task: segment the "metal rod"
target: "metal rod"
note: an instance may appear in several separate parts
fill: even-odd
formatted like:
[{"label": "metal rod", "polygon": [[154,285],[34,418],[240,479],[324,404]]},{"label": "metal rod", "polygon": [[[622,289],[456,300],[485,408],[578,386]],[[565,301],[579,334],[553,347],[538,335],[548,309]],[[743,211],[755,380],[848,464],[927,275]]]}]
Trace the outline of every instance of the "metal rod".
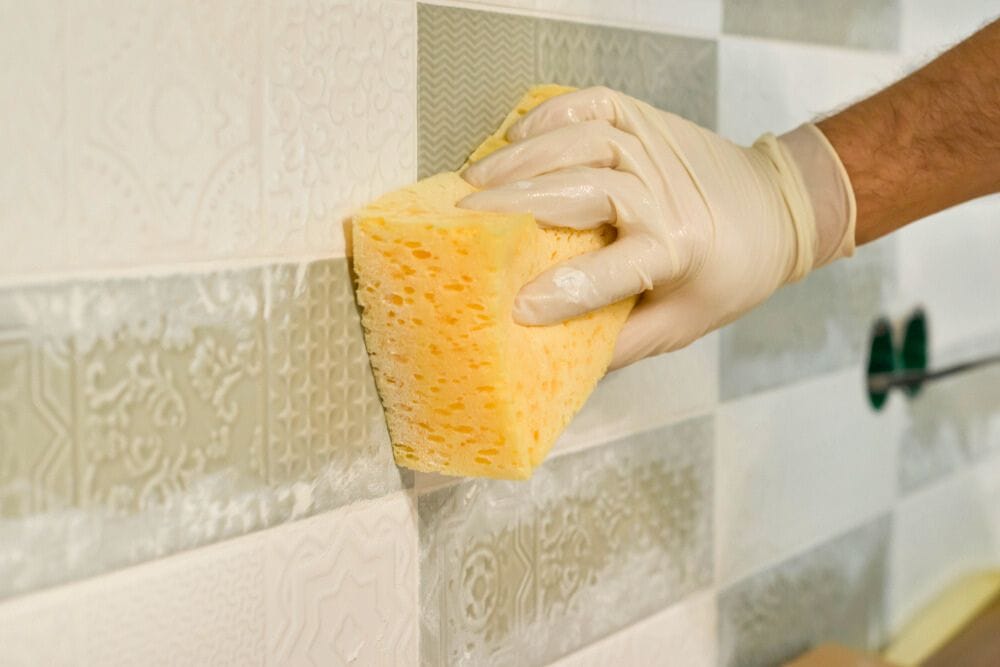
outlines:
[{"label": "metal rod", "polygon": [[876,393],[888,392],[892,387],[905,387],[932,381],[985,366],[1000,363],[1000,354],[981,359],[962,363],[936,370],[890,372],[874,374],[868,377],[868,385],[869,391]]}]

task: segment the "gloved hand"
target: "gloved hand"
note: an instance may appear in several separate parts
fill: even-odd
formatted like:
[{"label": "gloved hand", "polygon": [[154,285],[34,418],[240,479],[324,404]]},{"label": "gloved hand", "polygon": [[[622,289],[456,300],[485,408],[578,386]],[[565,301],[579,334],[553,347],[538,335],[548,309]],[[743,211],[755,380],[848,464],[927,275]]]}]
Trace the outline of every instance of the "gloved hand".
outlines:
[{"label": "gloved hand", "polygon": [[742,147],[688,121],[606,88],[597,87],[572,92],[547,100],[511,127],[507,136],[513,143],[465,169],[464,178],[483,190],[460,201],[460,207],[503,212],[531,212],[541,225],[587,229],[610,223],[618,228],[617,240],[600,250],[566,261],[542,273],[519,292],[513,317],[521,324],[542,325],[564,320],[645,291],[620,335],[611,368],[617,368],[645,357],[679,348],[744,314],[786,283],[800,279],[814,268],[854,252],[855,199],[845,170],[829,142],[814,125],[804,125],[783,136],[764,135],[750,147]]}]

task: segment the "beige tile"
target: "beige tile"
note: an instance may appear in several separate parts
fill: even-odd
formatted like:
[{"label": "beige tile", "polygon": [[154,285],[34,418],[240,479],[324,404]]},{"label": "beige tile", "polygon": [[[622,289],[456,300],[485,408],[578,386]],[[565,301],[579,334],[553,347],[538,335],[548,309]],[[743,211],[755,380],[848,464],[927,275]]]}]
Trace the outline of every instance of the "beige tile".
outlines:
[{"label": "beige tile", "polygon": [[697,419],[549,461],[526,483],[473,480],[420,495],[422,661],[426,664],[542,664],[628,625],[711,582],[711,420]]}]

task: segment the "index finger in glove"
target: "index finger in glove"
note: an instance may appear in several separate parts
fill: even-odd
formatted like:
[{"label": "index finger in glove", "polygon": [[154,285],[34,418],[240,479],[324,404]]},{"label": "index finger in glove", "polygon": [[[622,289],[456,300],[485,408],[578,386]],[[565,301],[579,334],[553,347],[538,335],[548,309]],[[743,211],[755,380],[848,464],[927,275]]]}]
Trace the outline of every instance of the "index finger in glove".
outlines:
[{"label": "index finger in glove", "polygon": [[604,120],[617,127],[622,116],[618,93],[606,87],[596,86],[559,95],[543,102],[511,126],[507,133],[507,138],[513,142],[536,136],[560,127],[596,120]]}]

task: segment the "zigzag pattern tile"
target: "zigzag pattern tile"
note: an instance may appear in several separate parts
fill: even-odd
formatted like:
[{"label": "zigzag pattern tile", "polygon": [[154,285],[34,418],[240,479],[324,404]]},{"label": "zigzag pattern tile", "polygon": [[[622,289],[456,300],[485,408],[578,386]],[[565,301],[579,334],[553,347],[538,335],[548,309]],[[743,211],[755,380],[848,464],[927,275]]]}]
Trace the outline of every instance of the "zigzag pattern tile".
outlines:
[{"label": "zigzag pattern tile", "polygon": [[807,552],[747,578],[722,591],[719,597],[719,636],[720,666],[767,667],[785,662],[821,642],[840,642],[861,648],[878,649],[885,640],[886,626],[884,596],[886,592],[890,523],[886,516],[864,525]]},{"label": "zigzag pattern tile", "polygon": [[299,265],[281,265],[199,274],[85,282],[0,290],[0,597],[93,574],[241,534],[362,498],[379,496],[413,482],[393,465],[388,439],[363,344],[346,259]]},{"label": "zigzag pattern tile", "polygon": [[497,125],[530,84],[551,82],[577,86],[609,85],[712,128],[715,124],[716,43],[711,41],[432,5],[419,5],[418,12],[418,169],[420,177],[458,168],[470,153]]},{"label": "zigzag pattern tile", "polygon": [[107,575],[0,603],[0,642],[4,665],[263,665],[318,664],[411,665],[417,662],[417,551],[416,518],[411,496],[402,492],[382,499],[355,504],[287,526],[283,526]]},{"label": "zigzag pattern tile", "polygon": [[529,483],[516,483],[476,480],[430,492],[419,497],[421,555],[422,663],[428,665],[463,664],[543,664],[652,613],[709,582],[712,570],[712,420],[699,418],[602,447],[555,458],[537,471]]},{"label": "zigzag pattern tile", "polygon": [[529,86],[534,83],[535,20],[524,17],[418,4],[418,163],[420,177],[458,168],[477,145],[492,132]]}]

